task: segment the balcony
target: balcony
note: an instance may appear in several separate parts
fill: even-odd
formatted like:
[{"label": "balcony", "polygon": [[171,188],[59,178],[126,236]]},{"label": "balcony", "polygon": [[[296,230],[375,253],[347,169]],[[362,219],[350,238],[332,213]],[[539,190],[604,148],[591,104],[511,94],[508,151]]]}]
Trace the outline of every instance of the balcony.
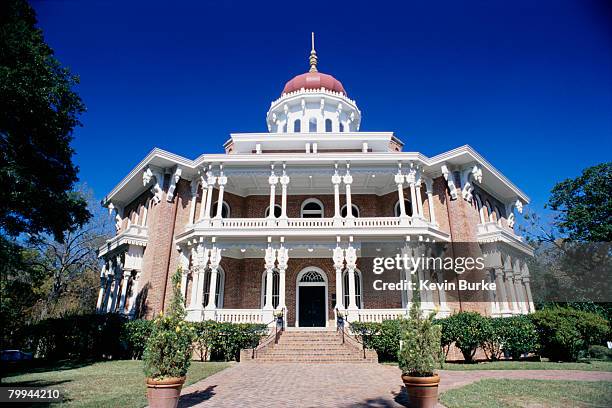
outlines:
[{"label": "balcony", "polygon": [[371,237],[390,237],[395,236],[418,235],[437,241],[448,241],[451,235],[440,230],[438,226],[418,217],[407,218],[391,217],[366,217],[362,218],[234,218],[203,220],[188,226],[185,231],[177,236],[177,242],[182,242],[201,235],[221,237],[262,237],[266,236],[303,237],[333,237],[347,234]]},{"label": "balcony", "polygon": [[112,252],[124,245],[132,245],[144,247],[147,245],[148,239],[148,229],[146,226],[134,225],[130,225],[127,229],[112,238],[107,240],[106,243],[101,246],[98,251],[98,256],[100,257]]}]

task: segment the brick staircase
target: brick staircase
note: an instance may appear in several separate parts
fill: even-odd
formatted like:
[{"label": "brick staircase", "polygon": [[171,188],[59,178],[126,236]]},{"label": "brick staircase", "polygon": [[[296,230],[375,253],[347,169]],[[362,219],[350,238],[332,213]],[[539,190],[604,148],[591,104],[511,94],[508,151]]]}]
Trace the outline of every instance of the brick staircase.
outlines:
[{"label": "brick staircase", "polygon": [[244,350],[240,361],[265,362],[302,362],[325,363],[350,362],[358,363],[369,362],[377,362],[377,353],[373,350],[366,350],[365,357],[361,344],[349,336],[345,336],[344,345],[342,341],[342,334],[335,331],[325,330],[288,330],[281,333],[277,344],[274,340],[274,336],[266,340],[255,351],[249,350]]}]

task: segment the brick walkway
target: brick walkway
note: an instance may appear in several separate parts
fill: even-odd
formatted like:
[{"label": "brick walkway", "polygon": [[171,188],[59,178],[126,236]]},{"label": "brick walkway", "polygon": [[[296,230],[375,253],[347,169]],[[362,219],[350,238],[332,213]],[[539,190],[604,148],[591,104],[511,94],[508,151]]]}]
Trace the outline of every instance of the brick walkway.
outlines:
[{"label": "brick walkway", "polygon": [[[242,406],[251,408],[292,407],[404,407],[405,399],[399,369],[393,366],[364,363],[360,364],[344,363],[316,364],[284,363],[248,363],[236,365],[184,389],[179,407],[213,407],[217,408]],[[554,370],[547,371],[533,370],[483,370],[481,371],[443,371],[440,392],[462,386],[483,378],[536,379],[590,381],[612,381],[612,372],[597,372]]]}]

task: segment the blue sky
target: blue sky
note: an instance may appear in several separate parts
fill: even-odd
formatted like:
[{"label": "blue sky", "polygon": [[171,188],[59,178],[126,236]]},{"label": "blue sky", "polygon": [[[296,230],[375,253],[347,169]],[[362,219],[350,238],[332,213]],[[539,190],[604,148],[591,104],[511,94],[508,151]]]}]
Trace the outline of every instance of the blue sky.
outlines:
[{"label": "blue sky", "polygon": [[532,198],[532,208],[541,209],[554,182],[578,175],[583,168],[612,159],[612,9],[606,1],[489,1],[317,2],[156,1],[48,1],[32,1],[46,38],[60,60],[82,78],[77,90],[89,109],[82,119],[83,127],[76,130],[74,146],[81,179],[90,185],[99,199],[108,192],[155,146],[192,158],[204,152],[220,152],[230,132],[266,131],[265,114],[271,101],[278,97],[286,81],[308,69],[310,31],[316,31],[320,70],[338,78],[363,112],[361,131],[392,131],[405,142],[405,150],[432,155],[469,143]]}]

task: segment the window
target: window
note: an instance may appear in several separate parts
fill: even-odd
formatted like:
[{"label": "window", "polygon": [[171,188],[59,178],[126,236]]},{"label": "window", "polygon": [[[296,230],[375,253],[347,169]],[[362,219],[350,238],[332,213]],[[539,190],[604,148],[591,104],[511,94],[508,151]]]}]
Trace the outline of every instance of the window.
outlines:
[{"label": "window", "polygon": [[475,194],[474,196],[474,200],[476,204],[476,207],[479,213],[480,221],[481,223],[485,223],[485,211],[482,204],[482,199],[481,199],[479,194]]},{"label": "window", "polygon": [[493,209],[489,201],[488,200],[484,202],[487,210],[488,221],[495,221],[495,217]]},{"label": "window", "polygon": [[[224,201],[222,202],[221,217],[224,218],[229,218],[230,216],[230,208],[228,204]],[[213,203],[211,210],[211,218],[215,217],[217,213],[218,201]]]},{"label": "window", "polygon": [[302,120],[298,119],[294,121],[294,132],[297,133],[301,132],[301,121]]},{"label": "window", "polygon": [[[363,307],[362,301],[361,286],[361,273],[359,270],[355,270],[355,296],[356,304],[359,309]],[[344,306],[346,309],[349,305],[350,300],[349,291],[349,275],[348,270],[345,270],[343,277],[343,296]]]},{"label": "window", "polygon": [[[412,216],[412,206],[410,201],[408,200],[404,200],[404,204],[407,217],[408,216]],[[400,217],[400,205],[399,200],[398,200],[395,205],[394,209],[394,213],[396,217]]]},{"label": "window", "polygon": [[324,283],[325,281],[322,275],[318,272],[314,270],[310,270],[303,274],[300,279],[300,282],[305,283]]},{"label": "window", "polygon": [[286,121],[283,125],[282,130],[283,133],[287,133],[287,123]]},{"label": "window", "polygon": [[[274,269],[272,276],[272,306],[276,309],[279,304],[280,282],[280,275],[278,270]],[[262,287],[261,304],[262,309],[266,302],[267,273],[268,272],[264,270],[262,278]]]},{"label": "window", "polygon": [[345,124],[341,123],[339,125],[339,130],[340,132],[344,132],[345,130],[344,125]]},{"label": "window", "polygon": [[315,199],[309,199],[304,201],[301,208],[301,218],[323,218],[323,204],[319,200]]},{"label": "window", "polygon": [[502,213],[499,207],[496,206],[495,209],[495,216],[496,220],[501,227],[502,224]]},{"label": "window", "polygon": [[[278,218],[280,217],[282,213],[282,209],[280,205],[275,205],[274,208],[274,218]],[[269,205],[266,209],[265,214],[266,219],[269,215],[270,213],[270,209]]]},{"label": "window", "polygon": [[[354,204],[352,204],[352,213],[353,217],[358,218],[359,216],[359,208]],[[347,205],[345,204],[341,209],[341,216],[345,218],[347,217]]]},{"label": "window", "polygon": [[[217,308],[223,308],[223,298],[224,276],[224,271],[220,268],[218,268],[215,295],[215,303]],[[209,293],[211,277],[211,270],[207,269],[205,272],[204,281],[204,290],[203,305],[206,306],[209,300]]]},{"label": "window", "polygon": [[316,118],[310,118],[309,123],[309,132],[316,132],[317,130],[317,122]]},{"label": "window", "polygon": [[332,132],[332,120],[330,119],[326,119],[325,122],[325,132]]}]

